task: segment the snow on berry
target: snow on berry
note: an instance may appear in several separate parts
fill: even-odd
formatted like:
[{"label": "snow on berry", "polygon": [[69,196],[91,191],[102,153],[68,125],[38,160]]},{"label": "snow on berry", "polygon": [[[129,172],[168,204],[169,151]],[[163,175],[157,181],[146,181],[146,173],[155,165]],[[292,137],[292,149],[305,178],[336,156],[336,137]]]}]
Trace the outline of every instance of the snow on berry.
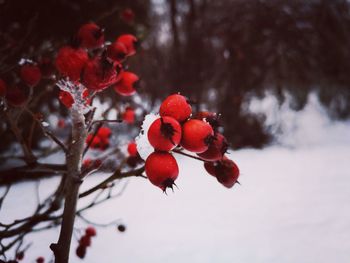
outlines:
[{"label": "snow on berry", "polygon": [[154,151],[154,149],[148,140],[148,131],[151,125],[159,116],[158,114],[151,113],[146,115],[143,122],[141,126],[141,130],[139,134],[136,138],[137,149],[140,156],[143,160],[146,160],[149,155]]},{"label": "snow on berry", "polygon": [[174,182],[178,178],[179,170],[178,165],[176,159],[170,153],[164,152],[153,152],[147,159],[145,164],[145,168],[146,174],[151,183],[163,190],[165,192],[167,188],[173,188]]},{"label": "snow on berry", "polygon": [[195,119],[191,119],[184,123],[182,129],[182,135],[181,146],[187,150],[197,153],[201,153],[207,150],[211,142],[214,138],[214,133],[212,127],[207,122]]},{"label": "snow on berry", "polygon": [[176,147],[179,143],[181,139],[181,127],[178,121],[171,117],[160,117],[152,123],[148,131],[148,139],[150,143],[156,150],[163,151],[169,151]]},{"label": "snow on berry", "polygon": [[29,64],[27,63],[23,65],[22,65],[20,69],[20,75],[21,79],[24,83],[30,87],[34,87],[35,86],[40,82],[41,78],[41,71],[39,67],[33,64]]},{"label": "snow on berry", "polygon": [[189,118],[192,112],[192,109],[190,104],[188,103],[187,98],[181,95],[177,94],[173,94],[173,95],[168,96],[162,103],[160,107],[160,111],[159,111],[161,116],[168,116],[172,117],[177,120],[177,121],[182,122]]},{"label": "snow on berry", "polygon": [[77,34],[77,38],[79,43],[81,47],[90,48],[98,48],[102,46],[104,42],[104,36],[103,29],[94,23],[88,23],[81,26]]}]

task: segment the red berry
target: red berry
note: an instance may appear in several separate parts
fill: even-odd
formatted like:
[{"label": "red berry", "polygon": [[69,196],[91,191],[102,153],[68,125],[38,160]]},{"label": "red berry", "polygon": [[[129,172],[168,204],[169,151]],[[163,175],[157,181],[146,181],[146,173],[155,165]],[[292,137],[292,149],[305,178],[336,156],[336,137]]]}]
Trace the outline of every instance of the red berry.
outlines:
[{"label": "red berry", "polygon": [[59,95],[59,99],[62,104],[68,108],[71,108],[74,102],[74,100],[71,94],[68,92],[61,90],[60,89]]},{"label": "red berry", "polygon": [[136,155],[137,157],[138,152],[137,150],[137,146],[135,142],[130,142],[127,147],[127,152],[128,150],[129,156],[135,157]]},{"label": "red berry", "polygon": [[119,79],[119,73],[118,75],[114,64],[109,62],[106,58],[101,57],[97,57],[89,60],[86,64],[84,68],[83,75],[83,83],[88,89],[95,90],[99,91],[104,89],[111,85],[115,84]]},{"label": "red berry", "polygon": [[125,71],[121,73],[121,77],[120,81],[118,81],[114,87],[115,91],[119,94],[123,96],[129,96],[133,95],[136,91],[135,88],[135,84],[138,82],[139,78],[136,74],[135,74],[131,72]]},{"label": "red berry", "polygon": [[86,253],[86,246],[79,245],[76,250],[76,254],[79,258],[83,259],[85,257]]},{"label": "red berry", "polygon": [[82,165],[83,169],[85,169],[89,168],[92,164],[92,160],[90,158],[86,158],[88,159],[83,160],[83,164]]},{"label": "red berry", "polygon": [[44,257],[41,256],[37,258],[36,261],[38,263],[44,263],[45,261]]},{"label": "red berry", "polygon": [[99,136],[101,138],[109,138],[111,136],[112,132],[110,128],[108,127],[100,127],[100,129],[98,131],[97,136]]},{"label": "red berry", "polygon": [[85,233],[87,236],[92,236],[90,237],[95,236],[97,235],[96,229],[94,227],[90,226],[86,228]]},{"label": "red berry", "polygon": [[114,41],[107,49],[107,57],[111,59],[119,62],[123,61],[126,57],[127,51],[127,49],[123,43],[116,41]]},{"label": "red berry", "polygon": [[127,51],[126,56],[131,56],[135,54],[136,53],[136,49],[137,39],[134,35],[129,34],[125,34],[118,37],[116,41],[121,43],[125,46]]},{"label": "red berry", "polygon": [[199,157],[204,160],[209,161],[216,161],[221,160],[223,156],[226,152],[228,147],[228,144],[226,139],[222,134],[218,133],[216,133],[213,139],[209,144],[209,148],[205,152],[201,153],[198,154]]},{"label": "red berry", "polygon": [[1,78],[0,81],[0,97],[4,97],[6,94],[7,89],[7,85]]},{"label": "red berry", "polygon": [[84,237],[83,235],[79,241],[79,246],[82,246],[87,247],[91,246],[91,236],[87,235],[84,235]]},{"label": "red berry", "polygon": [[219,121],[219,117],[216,113],[207,111],[201,111],[197,113],[194,118],[196,119],[203,120],[207,121],[212,127],[214,130],[215,132],[219,126],[221,126]]},{"label": "red berry", "polygon": [[69,78],[70,80],[75,81],[79,80],[81,75],[81,73],[85,65],[88,60],[88,56],[85,50],[81,49],[75,49],[69,46],[65,46],[59,49],[55,62],[57,70],[64,76]]},{"label": "red berry", "polygon": [[124,232],[125,232],[126,228],[125,225],[121,224],[119,225],[118,225],[117,229],[119,230],[117,231]]},{"label": "red berry", "polygon": [[183,96],[178,94],[174,94],[167,97],[162,103],[160,107],[160,115],[163,116],[169,116],[175,118],[177,121],[182,122],[189,118],[192,112],[192,109],[186,98],[186,97]]},{"label": "red berry", "polygon": [[21,251],[16,254],[16,259],[20,261],[21,260],[23,260],[24,256],[24,251]]},{"label": "red berry", "polygon": [[121,19],[127,23],[132,23],[134,21],[135,15],[131,8],[128,8],[124,9],[121,13]]},{"label": "red berry", "polygon": [[94,23],[88,23],[81,26],[77,34],[77,37],[79,42],[82,47],[89,48],[98,48],[102,46],[104,42],[104,35],[103,30],[99,26]]},{"label": "red berry", "polygon": [[201,153],[207,150],[209,145],[213,139],[214,132],[211,126],[207,122],[194,119],[192,119],[186,122],[185,122],[182,128],[182,135],[181,146],[187,150],[197,153]]},{"label": "red berry", "polygon": [[8,89],[7,90],[6,95],[6,99],[9,104],[16,107],[17,106],[21,106],[25,104],[27,100],[27,95],[23,87],[17,86],[15,86]]},{"label": "red berry", "polygon": [[22,66],[20,70],[20,76],[23,82],[27,85],[31,87],[33,87],[37,85],[40,82],[41,78],[41,72],[39,67],[35,65],[31,64],[26,64]]},{"label": "red berry", "polygon": [[135,120],[135,113],[133,108],[131,107],[127,107],[123,114],[122,113],[122,117],[123,121],[127,123],[128,124],[133,124]]},{"label": "red berry", "polygon": [[150,143],[156,150],[163,151],[169,151],[176,147],[180,143],[182,131],[181,132],[181,127],[178,121],[171,117],[162,117],[155,120],[151,125],[148,131],[148,139]]},{"label": "red berry", "polygon": [[97,136],[93,136],[93,134],[88,134],[87,138],[86,139],[86,144],[90,144],[90,147],[94,149],[96,149],[100,147],[101,145],[101,141],[100,137],[96,135]]},{"label": "red berry", "polygon": [[151,183],[165,191],[168,187],[173,188],[174,182],[178,177],[179,171],[178,165],[175,159],[170,153],[164,152],[154,152],[149,155],[147,159],[145,164],[145,168],[146,174]]},{"label": "red berry", "polygon": [[239,169],[237,165],[231,160],[224,156],[222,160],[215,162],[208,163],[210,162],[205,163],[204,166],[208,173],[216,177],[219,182],[223,185],[228,188],[230,188],[236,183],[239,176]]},{"label": "red berry", "polygon": [[57,123],[57,125],[59,128],[63,128],[67,125],[66,124],[64,119],[59,119]]}]

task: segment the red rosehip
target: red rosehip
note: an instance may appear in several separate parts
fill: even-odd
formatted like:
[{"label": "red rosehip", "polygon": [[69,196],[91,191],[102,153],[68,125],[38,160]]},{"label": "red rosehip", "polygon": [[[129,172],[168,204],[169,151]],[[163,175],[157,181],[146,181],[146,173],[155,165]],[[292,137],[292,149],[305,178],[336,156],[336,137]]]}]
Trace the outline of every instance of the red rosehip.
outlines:
[{"label": "red rosehip", "polygon": [[169,151],[176,147],[180,143],[182,131],[181,132],[181,127],[178,121],[171,117],[162,117],[155,120],[151,125],[148,131],[148,139],[150,143],[156,150],[163,151]]},{"label": "red rosehip", "polygon": [[92,226],[90,226],[86,228],[85,233],[87,236],[92,236],[90,237],[95,236],[97,235],[96,229]]},{"label": "red rosehip", "polygon": [[6,95],[6,99],[9,104],[16,107],[19,106],[17,107],[24,105],[26,102],[28,97],[23,87],[15,86],[8,89],[7,90]]},{"label": "red rosehip", "polygon": [[191,119],[184,123],[182,129],[182,135],[181,146],[187,150],[197,153],[201,153],[207,150],[209,145],[213,139],[214,132],[211,126],[207,122],[195,119]]},{"label": "red rosehip", "polygon": [[83,71],[83,84],[89,89],[93,90],[100,91],[106,88],[111,85],[115,84],[120,78],[117,72],[114,64],[109,62],[106,58],[102,57],[98,57],[89,60],[86,64]]},{"label": "red rosehip", "polygon": [[129,34],[125,34],[118,37],[116,41],[121,43],[125,46],[127,51],[126,56],[131,56],[135,54],[136,52],[137,38],[133,35]]},{"label": "red rosehip", "polygon": [[128,8],[124,9],[121,13],[121,19],[127,23],[132,23],[134,21],[135,15],[131,8]]},{"label": "red rosehip", "polygon": [[162,103],[160,107],[160,115],[163,116],[168,116],[172,117],[177,120],[177,121],[182,122],[189,118],[192,112],[192,109],[186,98],[186,97],[183,96],[178,94],[174,94],[167,97]]},{"label": "red rosehip", "polygon": [[23,82],[30,87],[34,87],[35,86],[40,82],[41,78],[41,72],[39,67],[35,65],[31,64],[24,64],[20,69],[20,76]]},{"label": "red rosehip", "polygon": [[85,169],[89,168],[92,164],[92,160],[89,158],[85,158],[87,159],[83,160],[83,164],[82,165],[83,169]]},{"label": "red rosehip", "polygon": [[138,82],[139,78],[136,74],[135,74],[131,72],[125,71],[121,73],[121,75],[120,79],[114,86],[114,88],[117,93],[123,96],[130,96],[134,94],[136,92],[135,85]]},{"label": "red rosehip", "polygon": [[222,134],[218,133],[216,133],[213,139],[209,144],[209,148],[204,152],[203,153],[199,153],[198,156],[202,159],[208,161],[216,161],[221,160],[223,156],[226,152],[228,147],[228,144],[226,139]]},{"label": "red rosehip", "polygon": [[57,70],[64,76],[69,78],[70,80],[75,81],[79,80],[83,69],[85,65],[88,60],[88,56],[85,50],[78,48],[80,49],[75,49],[69,46],[65,46],[59,49],[55,62]]},{"label": "red rosehip", "polygon": [[130,156],[134,157],[138,155],[137,146],[135,142],[130,142],[127,147],[127,152],[128,150],[129,156]]},{"label": "red rosehip", "polygon": [[77,38],[81,46],[87,48],[98,48],[102,46],[104,42],[104,35],[103,30],[99,26],[94,23],[88,23],[81,26],[77,34]]},{"label": "red rosehip", "polygon": [[19,251],[16,255],[16,259],[20,261],[21,260],[23,260],[24,256],[24,251]]},{"label": "red rosehip", "polygon": [[146,174],[151,183],[160,188],[165,192],[168,187],[172,189],[174,182],[178,177],[179,171],[178,165],[175,159],[170,153],[164,152],[154,152],[150,154],[146,160],[145,167]]},{"label": "red rosehip", "polygon": [[107,50],[107,54],[108,58],[119,62],[123,61],[126,57],[127,51],[127,49],[123,43],[116,41],[115,41],[110,45],[108,46]]},{"label": "red rosehip", "polygon": [[135,113],[133,108],[131,107],[127,107],[123,114],[122,113],[122,117],[123,121],[127,123],[128,124],[133,124],[135,120]]},{"label": "red rosehip", "polygon": [[93,136],[93,134],[88,134],[87,138],[86,139],[86,144],[90,144],[90,147],[94,149],[96,149],[100,147],[101,145],[101,139],[100,137],[96,135],[97,136]]},{"label": "red rosehip", "polygon": [[100,129],[98,131],[97,136],[104,138],[109,138],[111,136],[112,132],[110,128],[108,127],[100,127]]},{"label": "red rosehip", "polygon": [[74,103],[74,100],[71,94],[68,92],[61,90],[60,89],[59,95],[59,99],[62,104],[68,108],[71,108]]},{"label": "red rosehip", "polygon": [[6,94],[7,89],[7,85],[1,78],[0,81],[0,97],[4,97]]},{"label": "red rosehip", "polygon": [[219,115],[213,112],[205,111],[201,111],[197,113],[194,118],[196,119],[203,120],[207,121],[212,127],[214,130],[214,131],[218,130],[216,129],[221,126],[219,120]]},{"label": "red rosehip", "polygon": [[66,124],[64,119],[59,119],[57,123],[57,127],[62,128],[63,128],[67,125]]},{"label": "red rosehip", "polygon": [[41,256],[37,258],[36,261],[38,263],[44,263],[45,261],[44,257]]},{"label": "red rosehip", "polygon": [[87,247],[91,246],[91,236],[87,235],[84,235],[84,237],[83,235],[79,241],[79,246],[82,246]]},{"label": "red rosehip", "polygon": [[86,253],[86,246],[79,245],[76,250],[76,254],[79,258],[83,259],[85,257]]},{"label": "red rosehip", "polygon": [[211,175],[216,177],[218,181],[219,182],[223,185],[228,188],[230,188],[236,183],[240,173],[239,170],[238,166],[231,160],[224,156],[222,160],[215,162],[205,162],[204,166],[207,172]]}]

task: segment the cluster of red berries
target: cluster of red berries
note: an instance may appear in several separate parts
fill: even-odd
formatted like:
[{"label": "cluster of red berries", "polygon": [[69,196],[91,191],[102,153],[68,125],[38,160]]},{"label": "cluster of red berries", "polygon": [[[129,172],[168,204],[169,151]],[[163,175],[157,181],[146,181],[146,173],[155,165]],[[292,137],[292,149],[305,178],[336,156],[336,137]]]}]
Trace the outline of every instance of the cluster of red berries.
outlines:
[{"label": "cluster of red berries", "polygon": [[[76,84],[82,84],[90,91],[101,91],[112,86],[117,93],[123,96],[132,96],[136,91],[136,87],[139,77],[133,73],[128,71],[124,71],[122,63],[126,58],[136,54],[136,48],[137,40],[135,36],[128,34],[119,36],[114,42],[107,46],[105,42],[104,30],[94,23],[86,23],[78,31],[73,44],[64,46],[59,49],[55,62],[56,68],[61,75]],[[74,102],[73,98],[62,94],[61,91],[60,98],[61,102],[69,108]]]},{"label": "cluster of red berries", "polygon": [[91,238],[97,235],[96,230],[94,227],[91,226],[87,228],[86,227],[85,234],[80,238],[79,243],[79,244],[76,250],[76,254],[79,258],[83,259],[85,257],[87,248],[91,246]]},{"label": "cluster of red berries", "polygon": [[27,60],[21,66],[19,70],[19,76],[20,82],[10,87],[3,79],[0,79],[0,97],[4,97],[9,104],[13,106],[20,106],[24,104],[28,98],[29,90],[28,88],[32,88],[38,85],[42,77],[41,71],[37,63]]},{"label": "cluster of red berries", "polygon": [[94,149],[105,150],[109,145],[109,140],[111,136],[112,132],[110,128],[108,127],[101,127],[97,130],[96,134],[94,133],[89,133],[86,139],[86,144],[89,144],[92,149]]},{"label": "cluster of red berries", "polygon": [[150,127],[147,135],[149,142],[153,147],[155,151],[146,158],[145,169],[147,176],[152,183],[165,191],[168,187],[172,188],[179,174],[179,170],[177,162],[171,153],[176,147],[181,147],[189,151],[197,154],[205,163],[205,167],[209,173],[217,178],[220,183],[229,188],[233,186],[236,182],[239,175],[239,171],[237,165],[225,156],[228,145],[226,139],[218,130],[218,117],[215,113],[207,112],[199,112],[191,118],[192,112],[192,108],[186,97],[178,94],[174,94],[166,98],[162,103],[159,111],[160,117],[153,122]]}]

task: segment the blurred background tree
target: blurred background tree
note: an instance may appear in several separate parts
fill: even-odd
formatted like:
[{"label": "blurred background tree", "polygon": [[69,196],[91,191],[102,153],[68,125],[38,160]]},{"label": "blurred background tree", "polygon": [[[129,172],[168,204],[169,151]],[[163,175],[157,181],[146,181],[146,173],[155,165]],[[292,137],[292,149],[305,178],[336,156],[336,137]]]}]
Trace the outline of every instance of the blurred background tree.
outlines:
[{"label": "blurred background tree", "polygon": [[[140,54],[129,61],[135,71],[143,80],[140,91],[153,105],[168,95],[179,91],[190,98],[198,109],[207,109],[222,112],[222,120],[225,126],[225,134],[235,148],[250,146],[262,147],[271,141],[273,135],[263,127],[264,116],[252,114],[246,111],[244,105],[253,97],[262,97],[268,92],[274,94],[282,104],[288,94],[292,96],[291,108],[301,110],[305,106],[309,92],[316,92],[332,118],[345,119],[349,117],[350,111],[350,65],[349,36],[350,22],[349,3],[344,0],[283,1],[241,0],[234,1],[224,0],[211,1],[207,0],[170,0],[100,1],[96,0],[84,1],[52,0],[44,1],[1,0],[0,5],[0,76],[10,82],[18,81],[11,75],[20,58],[32,58],[38,62],[44,50],[50,53],[69,40],[80,25],[88,21],[94,21],[107,28],[106,37],[127,32],[135,33],[141,40]],[[52,93],[41,97],[36,109],[41,112],[45,104],[49,104],[49,111],[54,112],[60,110],[64,114],[65,109],[57,106],[57,89],[52,89]],[[0,147],[3,152],[13,140],[10,132],[2,124],[0,133],[3,139]],[[127,23],[120,18],[120,12],[125,8],[131,8],[135,14],[135,22]],[[43,87],[48,83],[42,82]],[[34,92],[40,92],[39,88]]]}]

